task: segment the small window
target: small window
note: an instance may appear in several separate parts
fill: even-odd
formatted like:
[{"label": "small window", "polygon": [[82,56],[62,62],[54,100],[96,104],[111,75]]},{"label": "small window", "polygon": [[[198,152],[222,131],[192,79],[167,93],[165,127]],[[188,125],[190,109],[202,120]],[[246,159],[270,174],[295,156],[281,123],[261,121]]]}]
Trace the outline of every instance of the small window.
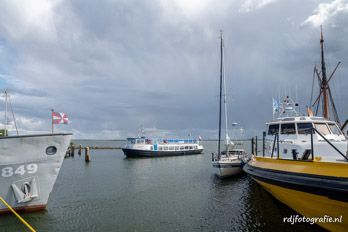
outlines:
[{"label": "small window", "polygon": [[324,123],[314,123],[315,127],[321,134],[326,135],[330,134],[330,132],[328,126]]},{"label": "small window", "polygon": [[340,130],[337,126],[337,125],[333,123],[329,123],[328,125],[332,133],[336,135],[342,135],[341,131]]},{"label": "small window", "polygon": [[168,151],[168,146],[164,146],[163,149],[163,150]]},{"label": "small window", "polygon": [[188,150],[189,149],[188,146],[185,146],[185,150]]},{"label": "small window", "polygon": [[169,146],[169,150],[174,150],[174,146]]},{"label": "small window", "polygon": [[298,123],[297,126],[298,130],[298,134],[310,134],[312,131],[313,126],[312,123]]},{"label": "small window", "polygon": [[161,147],[160,145],[158,148],[159,151],[162,151],[163,149],[162,145]]},{"label": "small window", "polygon": [[274,125],[269,125],[268,135],[273,135],[278,133],[279,131],[279,124],[272,124]]},{"label": "small window", "polygon": [[184,146],[180,146],[180,150],[184,150]]},{"label": "small window", "polygon": [[145,140],[143,139],[138,139],[137,142],[137,144],[144,144],[145,142]]},{"label": "small window", "polygon": [[175,150],[179,150],[179,146],[175,146]]},{"label": "small window", "polygon": [[295,124],[293,123],[287,123],[285,124],[281,124],[281,134],[296,134]]}]

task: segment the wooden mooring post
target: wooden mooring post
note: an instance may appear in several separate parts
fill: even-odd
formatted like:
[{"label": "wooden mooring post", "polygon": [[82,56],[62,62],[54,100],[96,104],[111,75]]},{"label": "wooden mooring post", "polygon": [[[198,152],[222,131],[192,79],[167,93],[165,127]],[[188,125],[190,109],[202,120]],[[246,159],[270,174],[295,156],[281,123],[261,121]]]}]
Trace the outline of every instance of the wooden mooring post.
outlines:
[{"label": "wooden mooring post", "polygon": [[85,148],[85,162],[90,162],[90,156],[89,152],[90,150],[88,146]]}]

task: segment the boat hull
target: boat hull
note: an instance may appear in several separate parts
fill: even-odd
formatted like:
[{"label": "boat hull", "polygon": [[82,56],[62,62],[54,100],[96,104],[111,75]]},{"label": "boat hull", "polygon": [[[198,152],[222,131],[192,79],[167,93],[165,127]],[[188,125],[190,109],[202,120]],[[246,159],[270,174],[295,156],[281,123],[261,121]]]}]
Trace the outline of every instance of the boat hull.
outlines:
[{"label": "boat hull", "polygon": [[157,151],[143,150],[124,148],[122,148],[123,151],[126,156],[130,158],[149,157],[159,157],[174,156],[193,155],[200,154],[202,153],[204,149],[189,150],[181,151]]},{"label": "boat hull", "polygon": [[[277,199],[292,208],[300,214],[310,218],[318,218],[317,224],[331,231],[344,231],[348,226],[348,171],[348,164],[312,162],[300,161],[267,159],[258,157],[253,159],[244,166],[244,171],[250,175],[253,179],[263,187]],[[337,223],[320,221],[319,219],[327,216],[342,220]],[[326,171],[327,175],[323,175],[323,170]]]},{"label": "boat hull", "polygon": [[213,166],[214,174],[220,178],[225,178],[233,176],[240,175],[242,172],[242,163],[241,161],[233,162],[223,162],[215,161],[214,163],[213,161]]},{"label": "boat hull", "polygon": [[[72,136],[71,134],[47,134],[45,135],[13,136],[0,138],[0,196],[4,198],[7,203],[17,211],[37,211],[45,209],[51,192],[59,172]],[[8,208],[1,204],[0,207],[0,213],[5,213],[10,212]]]}]

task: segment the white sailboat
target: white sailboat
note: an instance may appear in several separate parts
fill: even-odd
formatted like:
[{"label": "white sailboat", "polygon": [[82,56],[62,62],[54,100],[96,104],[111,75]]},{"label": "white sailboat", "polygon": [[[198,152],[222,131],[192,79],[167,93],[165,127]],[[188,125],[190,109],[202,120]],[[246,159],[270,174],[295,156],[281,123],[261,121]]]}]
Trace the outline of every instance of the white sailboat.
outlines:
[{"label": "white sailboat", "polygon": [[[223,178],[233,176],[242,173],[243,160],[245,156],[246,158],[246,153],[244,149],[239,149],[235,147],[228,134],[228,123],[227,106],[226,91],[227,93],[226,86],[225,74],[224,61],[224,52],[223,35],[221,31],[220,44],[221,57],[220,70],[220,87],[219,110],[219,129],[218,150],[217,154],[212,153],[212,163],[214,172],[218,177]],[[224,105],[225,127],[225,150],[221,151],[220,149],[221,143],[221,126],[222,104],[222,96],[224,99]],[[222,95],[222,85],[224,88],[224,92]]]}]

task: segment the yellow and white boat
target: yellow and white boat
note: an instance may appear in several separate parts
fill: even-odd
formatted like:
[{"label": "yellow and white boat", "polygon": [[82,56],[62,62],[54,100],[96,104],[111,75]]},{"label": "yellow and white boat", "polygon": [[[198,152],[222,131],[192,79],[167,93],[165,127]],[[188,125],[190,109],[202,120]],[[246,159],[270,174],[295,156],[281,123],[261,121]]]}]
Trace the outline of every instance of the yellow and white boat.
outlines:
[{"label": "yellow and white boat", "polygon": [[273,110],[283,115],[267,124],[268,128],[267,135],[264,131],[262,155],[254,154],[252,158],[244,167],[244,171],[276,198],[296,211],[307,219],[331,231],[348,231],[348,173],[347,140],[338,125],[337,114],[333,102],[330,104],[335,117],[335,121],[329,119],[329,97],[332,102],[332,98],[328,82],[332,76],[327,80],[326,76],[323,49],[323,37],[321,37],[322,65],[321,76],[316,72],[320,81],[321,91],[315,103],[322,102],[323,117],[314,117],[310,110],[308,116],[300,116],[295,109],[293,102],[289,97],[283,100],[280,107]]}]

